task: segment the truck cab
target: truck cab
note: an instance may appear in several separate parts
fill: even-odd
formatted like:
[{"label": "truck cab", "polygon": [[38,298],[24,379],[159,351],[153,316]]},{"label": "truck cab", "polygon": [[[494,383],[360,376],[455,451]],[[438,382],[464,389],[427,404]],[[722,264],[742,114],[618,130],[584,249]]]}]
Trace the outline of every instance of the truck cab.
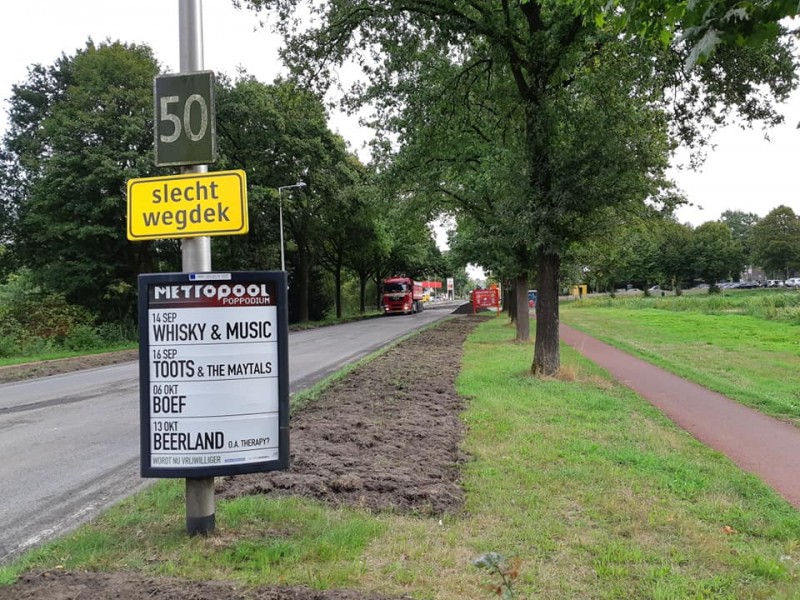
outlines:
[{"label": "truck cab", "polygon": [[394,277],[383,280],[382,289],[382,304],[384,314],[412,314],[423,311],[423,288],[421,283],[415,282],[410,278],[406,277]]}]

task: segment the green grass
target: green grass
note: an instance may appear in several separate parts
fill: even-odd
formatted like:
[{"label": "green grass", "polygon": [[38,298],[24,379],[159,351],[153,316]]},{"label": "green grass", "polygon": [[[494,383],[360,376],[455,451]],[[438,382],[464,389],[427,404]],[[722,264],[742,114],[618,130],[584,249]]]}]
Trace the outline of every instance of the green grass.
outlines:
[{"label": "green grass", "polygon": [[797,598],[800,587],[800,514],[754,477],[742,472],[721,455],[704,447],[629,390],[611,382],[605,374],[565,346],[561,378],[535,379],[528,375],[533,345],[512,343],[513,333],[504,319],[492,319],[480,325],[467,342],[457,390],[470,399],[462,418],[469,427],[463,450],[472,457],[463,466],[463,484],[467,494],[464,512],[440,518],[387,514],[371,515],[354,509],[332,509],[303,498],[271,499],[256,497],[217,502],[217,533],[207,539],[184,536],[182,482],[163,481],[116,507],[93,523],[1,570],[0,582],[10,582],[22,569],[64,567],[68,569],[122,570],[205,579],[228,579],[250,584],[302,584],[317,588],[354,588],[422,599],[455,600],[494,597],[482,586],[498,582],[469,562],[490,550],[522,561],[515,590],[527,598],[602,599],[620,598],[685,599]]},{"label": "green grass", "polygon": [[324,319],[316,321],[308,321],[301,323],[290,324],[289,329],[292,331],[299,331],[357,321],[374,318],[381,317],[384,313],[374,309],[361,313],[345,314],[340,318],[336,318],[335,315],[327,315]]},{"label": "green grass", "polygon": [[762,309],[783,295],[800,300],[800,294],[762,294],[731,296],[697,296],[688,299],[677,298],[599,299],[565,305],[560,315],[563,322],[665,369],[777,418],[800,424],[800,388],[797,384],[797,374],[800,370],[800,327],[787,321],[769,319]]},{"label": "green grass", "polygon": [[730,290],[723,293],[709,295],[707,292],[699,293],[695,292],[681,295],[654,296],[646,297],[641,294],[628,295],[620,294],[613,298],[605,295],[588,297],[582,301],[566,303],[569,307],[578,309],[583,308],[613,307],[634,309],[649,308],[678,312],[688,311],[706,314],[741,314],[769,320],[779,321],[800,326],[800,290],[768,289],[758,290]]},{"label": "green grass", "polygon": [[119,342],[105,345],[94,348],[90,351],[82,350],[83,351],[57,350],[50,349],[42,352],[23,356],[5,357],[0,357],[0,366],[7,366],[24,364],[28,363],[90,355],[91,354],[99,354],[118,351],[138,349],[138,343],[130,342]]}]

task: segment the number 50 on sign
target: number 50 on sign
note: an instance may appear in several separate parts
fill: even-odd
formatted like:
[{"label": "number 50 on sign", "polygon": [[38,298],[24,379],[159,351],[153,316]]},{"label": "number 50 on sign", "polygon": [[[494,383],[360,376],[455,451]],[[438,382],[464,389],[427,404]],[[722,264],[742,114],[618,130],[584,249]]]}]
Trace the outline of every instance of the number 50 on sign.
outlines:
[{"label": "number 50 on sign", "polygon": [[155,162],[157,166],[174,166],[210,164],[216,161],[216,138],[214,92],[214,75],[211,70],[187,74],[161,75],[154,79],[155,138]]}]

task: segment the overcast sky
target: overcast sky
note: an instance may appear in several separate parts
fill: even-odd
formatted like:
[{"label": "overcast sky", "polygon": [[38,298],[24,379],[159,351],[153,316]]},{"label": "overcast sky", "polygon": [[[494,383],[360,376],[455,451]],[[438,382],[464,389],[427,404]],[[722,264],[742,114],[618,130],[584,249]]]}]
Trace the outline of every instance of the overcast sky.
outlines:
[{"label": "overcast sky", "polygon": [[[72,54],[90,38],[98,42],[107,39],[148,44],[166,71],[177,72],[179,68],[178,0],[73,0],[30,0],[25,2],[4,2],[0,31],[0,98],[3,110],[0,116],[0,130],[4,130],[8,98],[13,84],[25,81],[28,67],[35,63],[50,64],[63,53]],[[783,108],[788,120],[784,126],[769,131],[771,142],[766,141],[761,131],[742,131],[734,127],[721,132],[713,139],[717,145],[700,173],[672,171],[673,176],[694,206],[678,210],[679,220],[697,225],[717,218],[726,210],[742,210],[763,216],[782,203],[800,214],[800,192],[798,188],[800,152],[800,93]],[[229,0],[205,0],[203,4],[205,68],[234,75],[239,66],[262,81],[271,82],[282,70],[277,55],[279,40],[266,29],[258,27],[258,18],[252,12],[235,10]],[[368,133],[357,126],[355,119],[333,114],[331,126],[350,142],[352,149],[365,157],[362,147]]]}]

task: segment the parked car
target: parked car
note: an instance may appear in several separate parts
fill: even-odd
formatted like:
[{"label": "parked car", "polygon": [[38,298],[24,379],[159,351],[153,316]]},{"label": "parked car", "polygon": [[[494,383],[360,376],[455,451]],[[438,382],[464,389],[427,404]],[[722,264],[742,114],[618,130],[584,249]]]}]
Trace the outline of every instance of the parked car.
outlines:
[{"label": "parked car", "polygon": [[784,287],[784,281],[782,280],[767,280],[767,285],[765,286],[769,288],[776,287]]},{"label": "parked car", "polygon": [[793,277],[795,278],[790,278],[786,280],[785,281],[785,286],[795,288],[800,287],[800,277]]}]

